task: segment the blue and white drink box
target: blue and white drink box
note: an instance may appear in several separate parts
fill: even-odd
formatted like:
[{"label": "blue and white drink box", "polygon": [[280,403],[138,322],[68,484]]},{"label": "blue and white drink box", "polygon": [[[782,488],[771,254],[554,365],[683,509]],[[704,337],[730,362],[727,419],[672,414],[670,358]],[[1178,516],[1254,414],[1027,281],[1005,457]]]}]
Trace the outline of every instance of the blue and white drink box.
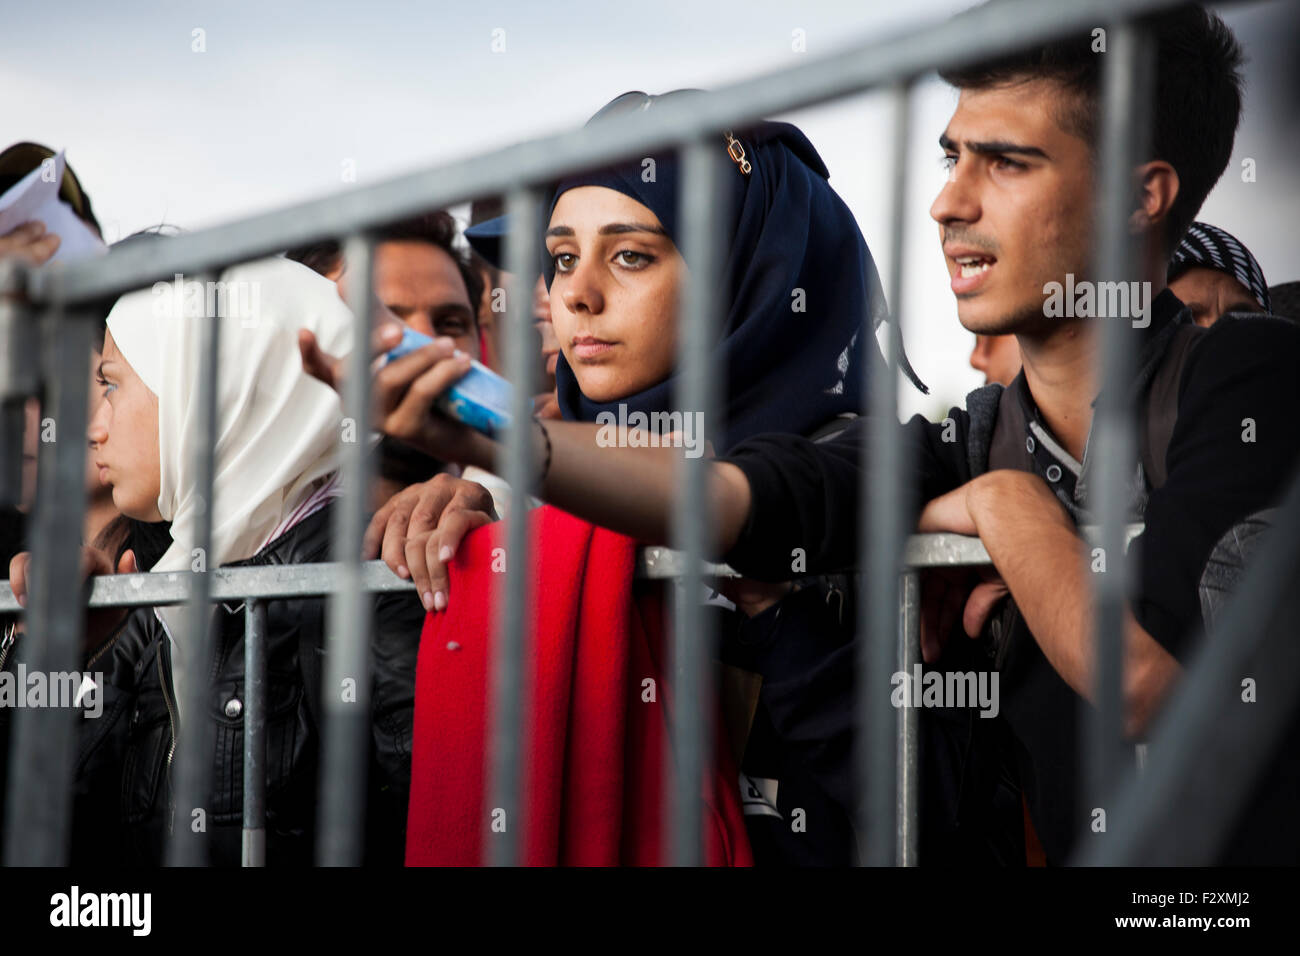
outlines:
[{"label": "blue and white drink box", "polygon": [[[438,400],[438,407],[451,417],[493,438],[497,438],[511,420],[509,410],[513,388],[509,382],[476,360],[472,360],[471,369]],[[403,337],[400,343],[387,353],[385,364],[432,343],[434,339],[403,325]]]}]

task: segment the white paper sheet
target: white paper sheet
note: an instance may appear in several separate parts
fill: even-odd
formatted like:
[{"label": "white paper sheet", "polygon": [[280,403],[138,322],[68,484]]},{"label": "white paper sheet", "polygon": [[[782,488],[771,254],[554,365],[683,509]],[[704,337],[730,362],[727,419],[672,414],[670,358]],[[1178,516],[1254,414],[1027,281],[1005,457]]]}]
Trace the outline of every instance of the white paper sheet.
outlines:
[{"label": "white paper sheet", "polygon": [[0,236],[6,235],[26,222],[37,220],[44,224],[47,232],[58,234],[61,240],[58,250],[49,261],[70,261],[104,254],[107,250],[105,243],[58,195],[65,169],[64,153],[61,149],[50,163],[44,163],[32,171],[0,197]]}]

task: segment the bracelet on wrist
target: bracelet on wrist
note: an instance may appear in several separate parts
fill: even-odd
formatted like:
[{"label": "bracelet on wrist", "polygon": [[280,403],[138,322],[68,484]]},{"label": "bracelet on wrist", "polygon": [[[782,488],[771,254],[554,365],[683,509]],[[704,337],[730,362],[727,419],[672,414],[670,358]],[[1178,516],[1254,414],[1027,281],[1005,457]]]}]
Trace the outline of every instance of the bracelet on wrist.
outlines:
[{"label": "bracelet on wrist", "polygon": [[540,488],[544,483],[548,475],[551,464],[552,454],[552,444],[547,430],[541,419],[534,417],[533,420],[540,429],[544,439],[545,445],[545,457],[543,465],[539,474],[536,480],[537,487]]}]

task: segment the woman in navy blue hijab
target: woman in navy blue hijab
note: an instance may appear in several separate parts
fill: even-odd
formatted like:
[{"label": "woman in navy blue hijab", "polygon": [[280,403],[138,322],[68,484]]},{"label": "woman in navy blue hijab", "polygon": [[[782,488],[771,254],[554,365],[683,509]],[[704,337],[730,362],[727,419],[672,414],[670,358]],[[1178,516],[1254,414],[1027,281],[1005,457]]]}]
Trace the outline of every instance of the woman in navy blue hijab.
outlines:
[{"label": "woman in navy blue hijab", "polygon": [[[714,443],[719,453],[754,434],[777,431],[809,435],[839,416],[861,412],[869,374],[884,373],[880,352],[861,332],[867,315],[875,328],[887,311],[876,267],[852,213],[828,183],[826,166],[802,132],[791,124],[764,122],[735,136],[736,144],[719,137],[718,150],[732,156],[722,182],[727,194],[719,335],[714,361],[721,360],[726,376],[722,440]],[[650,309],[630,291],[640,282],[650,292],[676,286],[685,266],[677,251],[679,162],[667,152],[630,164],[569,177],[559,183],[551,200],[543,273],[553,301],[552,313],[562,350],[556,370],[558,404],[565,420],[595,421],[602,414],[673,412],[675,382],[669,328],[676,326],[676,302],[664,308],[662,295]],[[646,109],[654,98],[625,93],[593,118],[593,122],[620,103]],[[665,320],[663,334],[635,341],[646,321]],[[578,250],[582,231],[569,220],[584,220],[590,227],[587,249]],[[603,207],[608,223],[591,218],[592,204]],[[611,368],[620,361],[639,370],[615,375]],[[587,187],[604,188],[635,201],[631,204]],[[613,316],[618,308],[637,310],[639,317]],[[676,272],[655,283],[655,268]],[[610,327],[617,341],[603,343]]]}]

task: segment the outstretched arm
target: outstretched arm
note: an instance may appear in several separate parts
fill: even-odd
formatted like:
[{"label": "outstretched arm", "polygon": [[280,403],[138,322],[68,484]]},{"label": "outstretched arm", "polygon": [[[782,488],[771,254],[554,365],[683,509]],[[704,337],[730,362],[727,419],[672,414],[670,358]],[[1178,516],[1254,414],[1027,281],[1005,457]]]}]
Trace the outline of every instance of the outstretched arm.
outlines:
[{"label": "outstretched arm", "polygon": [[[547,437],[550,443],[550,463],[540,494],[544,500],[583,519],[650,544],[663,544],[669,541],[674,503],[679,491],[683,456],[681,448],[601,447],[596,440],[601,426],[590,423],[550,421],[530,425],[530,439],[535,465],[540,470],[545,462]],[[706,506],[714,520],[714,556],[725,554],[738,540],[750,509],[750,487],[741,469],[724,462],[708,462]],[[470,432],[464,461],[499,473],[504,461],[504,447],[477,432]]]},{"label": "outstretched arm", "polygon": [[[581,518],[651,544],[667,543],[684,450],[670,447],[603,447],[596,441],[601,425],[550,420],[529,425],[533,461],[538,472],[545,466],[547,438],[550,442],[550,463],[540,493],[545,500]],[[505,458],[503,445],[434,411],[434,401],[470,369],[469,356],[457,352],[451,339],[440,339],[382,367],[374,376],[375,428],[442,460],[478,466],[500,474]],[[739,538],[750,509],[750,487],[741,469],[725,463],[708,463],[707,507],[715,522],[715,555],[726,553]],[[306,371],[337,388],[337,376],[325,373],[338,363],[321,353],[311,333],[302,329],[299,339]],[[379,352],[391,345],[376,338],[371,347]]]},{"label": "outstretched arm", "polygon": [[[1082,697],[1095,699],[1095,670],[1094,617],[1089,566],[1086,552],[1062,506],[1040,478],[1025,472],[1001,470],[990,472],[929,503],[922,516],[921,531],[946,531],[979,536],[1041,650],[1058,674]],[[1129,609],[1125,614],[1123,690],[1128,733],[1141,734],[1182,671],[1175,659],[1138,623]]]}]

